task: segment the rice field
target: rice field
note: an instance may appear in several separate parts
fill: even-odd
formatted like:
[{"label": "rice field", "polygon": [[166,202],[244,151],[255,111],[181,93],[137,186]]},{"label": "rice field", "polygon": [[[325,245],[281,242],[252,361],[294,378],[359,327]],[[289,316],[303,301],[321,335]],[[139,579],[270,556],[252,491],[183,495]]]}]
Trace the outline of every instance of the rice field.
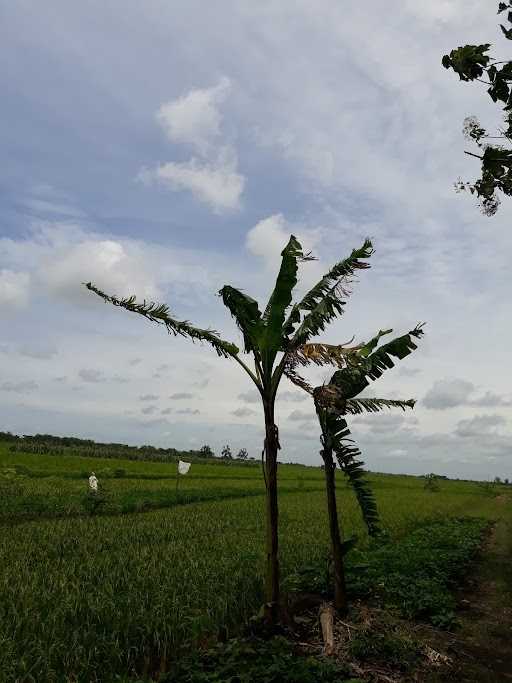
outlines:
[{"label": "rice field", "polygon": [[[15,493],[1,496],[4,513],[0,520],[0,681],[111,681],[143,676],[166,666],[186,646],[202,644],[222,627],[232,633],[262,602],[264,499],[260,468],[250,467],[196,465],[180,482],[180,491],[176,495],[175,466],[159,463],[83,461],[79,458],[11,454],[6,450],[0,451],[0,468],[4,489]],[[440,493],[424,491],[422,479],[384,475],[371,475],[385,529],[396,539],[431,518],[471,515],[493,518],[499,514],[496,500],[475,483],[442,481]],[[280,469],[280,520],[281,568],[283,577],[305,564],[325,557],[328,548],[327,523],[321,469],[284,465]],[[340,483],[340,513],[346,534],[357,533],[363,546],[366,542],[365,532],[352,493]],[[79,502],[88,489],[85,477],[92,468],[107,491],[107,504],[100,514],[90,515]],[[139,512],[126,508],[128,502],[153,501],[155,510],[142,506]],[[123,478],[114,477],[113,468],[126,470]],[[6,512],[5,497],[15,500]]]}]

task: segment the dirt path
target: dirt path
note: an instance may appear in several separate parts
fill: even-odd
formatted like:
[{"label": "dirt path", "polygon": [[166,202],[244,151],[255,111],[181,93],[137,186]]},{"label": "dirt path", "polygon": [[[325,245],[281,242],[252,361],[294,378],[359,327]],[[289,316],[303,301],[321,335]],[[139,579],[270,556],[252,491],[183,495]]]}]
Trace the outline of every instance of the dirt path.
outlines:
[{"label": "dirt path", "polygon": [[495,501],[500,509],[500,519],[496,524],[485,548],[475,574],[469,584],[459,595],[459,604],[463,608],[459,615],[461,627],[453,633],[447,633],[444,642],[439,640],[439,649],[449,655],[452,660],[451,666],[444,671],[424,678],[425,683],[457,682],[474,683],[505,683],[512,680],[512,496],[503,496]]}]

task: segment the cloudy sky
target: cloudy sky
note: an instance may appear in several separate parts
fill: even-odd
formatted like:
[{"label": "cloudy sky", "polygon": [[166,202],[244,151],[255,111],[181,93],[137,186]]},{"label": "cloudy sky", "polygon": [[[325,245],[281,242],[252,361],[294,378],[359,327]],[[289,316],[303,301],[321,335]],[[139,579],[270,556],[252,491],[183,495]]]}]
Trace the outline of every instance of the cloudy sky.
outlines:
[{"label": "cloudy sky", "polygon": [[[302,288],[370,235],[376,248],[371,270],[362,273],[342,319],[328,329],[327,341],[366,340],[382,327],[404,332],[422,320],[428,323],[419,349],[370,388],[368,395],[419,399],[414,413],[371,415],[352,420],[352,428],[373,470],[477,477],[512,476],[512,396],[510,384],[510,270],[512,202],[505,200],[495,218],[482,216],[472,198],[453,191],[456,178],[473,179],[477,172],[461,133],[463,117],[473,113],[492,126],[498,114],[478,84],[462,84],[439,64],[443,54],[462,43],[494,42],[503,55],[508,45],[500,36],[494,4],[471,0],[395,0],[390,3],[355,3],[344,0],[254,1],[117,0],[80,2],[22,0],[0,3],[2,120],[0,131],[0,428],[20,433],[50,432],[117,441],[194,448],[208,441],[218,452],[225,442],[258,458],[261,448],[261,408],[241,369],[205,347],[170,338],[142,319],[106,305],[80,286],[90,279],[109,292],[167,301],[176,315],[216,329],[237,343],[240,337],[215,292],[228,282],[264,301],[270,291],[282,248],[292,232],[320,259],[302,267]],[[283,460],[318,463],[319,441],[311,403],[293,387],[283,382],[278,410]]]}]

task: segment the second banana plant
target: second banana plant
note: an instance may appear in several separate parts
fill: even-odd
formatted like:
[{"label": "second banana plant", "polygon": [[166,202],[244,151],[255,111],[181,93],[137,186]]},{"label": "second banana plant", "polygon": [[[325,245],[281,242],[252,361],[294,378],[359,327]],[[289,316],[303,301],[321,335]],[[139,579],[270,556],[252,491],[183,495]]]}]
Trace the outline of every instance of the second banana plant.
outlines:
[{"label": "second banana plant", "polygon": [[[418,326],[411,331],[379,347],[380,338],[393,330],[381,331],[367,343],[352,347],[323,344],[305,344],[289,357],[286,372],[289,379],[311,395],[314,401],[321,432],[322,449],[320,453],[324,463],[327,503],[334,575],[334,604],[338,612],[346,613],[348,605],[344,566],[344,555],[353,544],[354,538],[344,541],[338,518],[335,471],[337,463],[353,488],[369,533],[372,537],[379,532],[377,507],[369,482],[365,479],[361,452],[353,440],[345,416],[365,412],[375,412],[395,407],[403,410],[414,407],[415,400],[395,400],[363,397],[359,395],[388,368],[395,367],[392,358],[403,359],[418,347],[414,341],[423,335],[422,325]],[[298,373],[298,367],[312,364],[323,365],[330,363],[339,368],[333,375],[328,383],[314,388]]]}]

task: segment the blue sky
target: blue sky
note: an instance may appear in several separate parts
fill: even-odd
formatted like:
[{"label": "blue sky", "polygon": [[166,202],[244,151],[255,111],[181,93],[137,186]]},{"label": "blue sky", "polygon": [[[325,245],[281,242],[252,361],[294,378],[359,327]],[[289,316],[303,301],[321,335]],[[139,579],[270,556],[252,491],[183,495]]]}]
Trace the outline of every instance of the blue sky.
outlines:
[{"label": "blue sky", "polygon": [[[3,111],[0,182],[0,407],[3,427],[22,434],[43,431],[101,439],[194,448],[207,441],[218,450],[226,442],[257,457],[261,448],[261,414],[243,374],[205,347],[171,339],[142,320],[103,305],[79,286],[90,279],[108,291],[168,301],[176,315],[216,328],[235,342],[240,338],[215,292],[227,282],[263,299],[268,296],[282,246],[293,231],[320,259],[303,267],[303,288],[370,234],[376,248],[371,270],[362,274],[343,317],[325,336],[331,342],[368,338],[381,328],[393,327],[398,334],[425,320],[429,324],[419,350],[371,388],[370,394],[419,399],[411,415],[391,414],[352,419],[353,430],[372,469],[476,477],[511,476],[511,395],[507,375],[511,326],[508,306],[511,203],[505,202],[492,220],[481,215],[472,198],[454,193],[453,182],[477,174],[461,133],[463,117],[474,113],[491,126],[498,121],[496,109],[477,85],[461,84],[440,66],[441,55],[464,42],[495,42],[497,53],[505,51],[493,7],[461,0],[401,1],[360,6],[336,0],[255,2],[134,2],[37,2],[0,3]],[[283,386],[278,412],[285,460],[315,463],[319,446],[312,407],[293,387]]]}]

